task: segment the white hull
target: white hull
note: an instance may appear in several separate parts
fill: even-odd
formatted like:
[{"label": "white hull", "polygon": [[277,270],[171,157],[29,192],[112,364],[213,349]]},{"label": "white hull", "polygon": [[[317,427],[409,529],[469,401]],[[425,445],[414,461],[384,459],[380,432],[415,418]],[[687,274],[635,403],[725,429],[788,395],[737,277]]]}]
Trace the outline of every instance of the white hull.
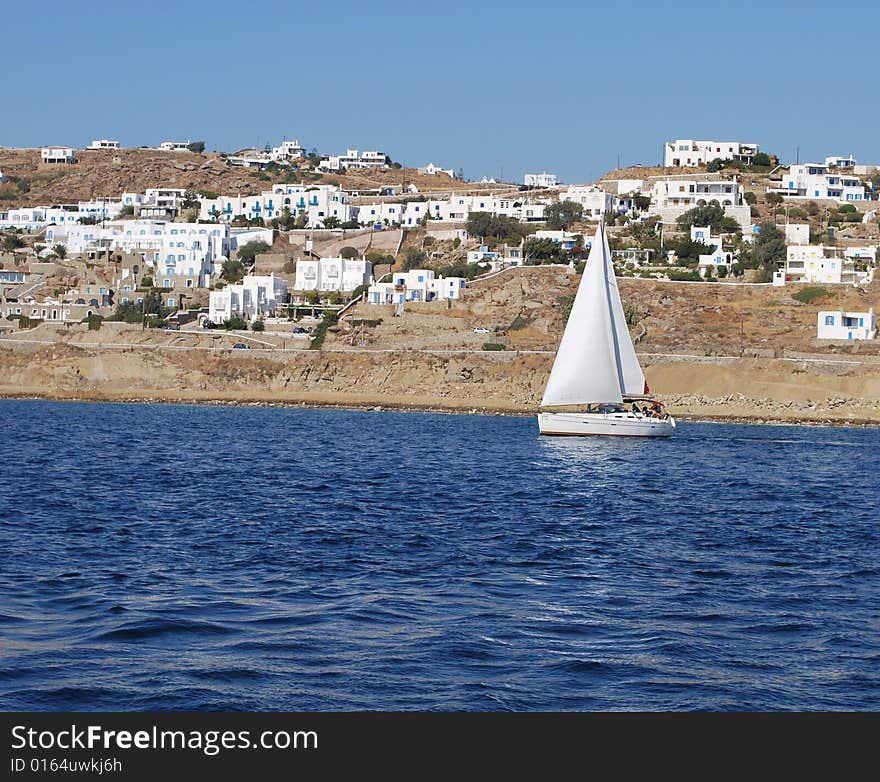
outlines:
[{"label": "white hull", "polygon": [[671,416],[664,419],[652,418],[629,412],[615,412],[613,413],[538,413],[538,419],[540,434],[545,435],[581,436],[593,435],[653,437],[669,437],[675,432],[675,421]]}]

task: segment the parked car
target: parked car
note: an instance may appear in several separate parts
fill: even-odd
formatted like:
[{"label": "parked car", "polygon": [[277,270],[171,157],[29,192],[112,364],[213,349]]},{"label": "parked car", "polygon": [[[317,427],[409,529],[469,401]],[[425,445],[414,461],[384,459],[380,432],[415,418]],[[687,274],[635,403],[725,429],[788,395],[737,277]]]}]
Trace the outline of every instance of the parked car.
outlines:
[{"label": "parked car", "polygon": [[483,334],[487,334],[491,331],[487,328],[481,327],[475,327],[473,331],[475,332],[473,333]]},{"label": "parked car", "polygon": [[247,344],[238,342],[233,345],[233,349],[250,349],[250,346]]},{"label": "parked car", "polygon": [[308,333],[308,329],[301,327],[297,326],[292,329],[292,333],[300,334],[307,333]]}]

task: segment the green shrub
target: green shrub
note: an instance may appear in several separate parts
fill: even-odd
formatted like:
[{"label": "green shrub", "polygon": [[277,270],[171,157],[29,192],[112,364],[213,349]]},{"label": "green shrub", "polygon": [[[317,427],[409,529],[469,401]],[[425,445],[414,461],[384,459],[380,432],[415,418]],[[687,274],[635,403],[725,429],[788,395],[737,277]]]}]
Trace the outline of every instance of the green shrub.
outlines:
[{"label": "green shrub", "polygon": [[487,351],[501,351],[506,349],[506,346],[500,343],[487,342],[482,345],[482,350]]},{"label": "green shrub", "polygon": [[258,319],[253,321],[251,328],[253,332],[264,332],[265,326],[263,320]]},{"label": "green shrub", "polygon": [[247,324],[242,318],[235,316],[223,322],[223,326],[227,331],[234,330],[247,330]]},{"label": "green shrub", "polygon": [[80,321],[88,324],[88,330],[100,330],[103,320],[102,316],[93,314]]},{"label": "green shrub", "polygon": [[352,319],[347,322],[354,327],[363,326],[372,328],[381,325],[383,321],[380,317],[379,319]]},{"label": "green shrub", "polygon": [[675,269],[671,269],[666,273],[670,281],[703,281],[703,279],[697,270],[690,270],[686,271]]},{"label": "green shrub", "polygon": [[323,344],[327,331],[331,326],[335,325],[338,319],[336,313],[330,313],[324,315],[323,319],[315,329],[308,349],[320,350]]},{"label": "green shrub", "polygon": [[829,295],[829,293],[825,288],[819,287],[807,287],[798,291],[792,295],[792,298],[804,304],[809,304],[816,300]]}]

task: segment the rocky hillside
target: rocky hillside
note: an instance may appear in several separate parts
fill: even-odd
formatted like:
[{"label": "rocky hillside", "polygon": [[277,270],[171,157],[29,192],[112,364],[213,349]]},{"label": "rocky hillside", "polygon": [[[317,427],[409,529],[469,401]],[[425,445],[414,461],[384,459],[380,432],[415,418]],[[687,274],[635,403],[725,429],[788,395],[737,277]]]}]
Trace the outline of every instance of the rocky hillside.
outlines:
[{"label": "rocky hillside", "polygon": [[423,192],[440,192],[463,188],[467,185],[445,175],[427,176],[408,168],[353,172],[349,175],[313,173],[307,166],[289,173],[265,173],[230,165],[224,157],[215,153],[165,152],[152,149],[125,149],[116,151],[82,150],[77,152],[77,163],[68,165],[45,165],[41,163],[39,149],[0,148],[0,170],[10,181],[0,183],[0,207],[51,205],[105,197],[117,199],[123,191],[140,192],[153,187],[187,188],[195,191],[206,190],[227,194],[257,194],[276,181],[304,181],[316,184],[337,184],[347,189],[366,189],[388,186],[404,187],[412,182]]}]

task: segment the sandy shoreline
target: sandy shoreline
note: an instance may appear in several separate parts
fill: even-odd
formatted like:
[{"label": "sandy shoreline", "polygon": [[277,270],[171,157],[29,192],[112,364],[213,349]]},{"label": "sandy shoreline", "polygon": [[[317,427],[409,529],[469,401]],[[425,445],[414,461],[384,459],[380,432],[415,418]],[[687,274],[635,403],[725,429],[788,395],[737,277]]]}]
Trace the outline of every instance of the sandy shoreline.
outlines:
[{"label": "sandy shoreline", "polygon": [[[485,406],[418,404],[410,402],[391,402],[387,400],[297,399],[268,398],[264,395],[245,395],[145,394],[90,393],[86,394],[64,393],[43,393],[32,390],[13,391],[0,387],[0,400],[24,400],[85,403],[200,405],[213,406],[356,410],[370,412],[397,412],[524,417],[534,416],[537,411],[498,406]],[[805,426],[871,428],[880,426],[877,421],[869,419],[837,419],[824,417],[796,416],[780,418],[731,414],[694,414],[675,412],[674,416],[679,422],[781,426]]]}]

